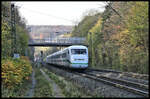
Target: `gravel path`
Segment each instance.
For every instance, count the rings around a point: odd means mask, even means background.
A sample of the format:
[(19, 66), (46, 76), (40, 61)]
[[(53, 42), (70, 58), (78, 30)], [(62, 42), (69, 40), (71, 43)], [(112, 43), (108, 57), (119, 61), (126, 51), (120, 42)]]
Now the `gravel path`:
[(31, 89), (27, 92), (27, 97), (33, 97), (34, 95), (34, 90), (36, 82), (35, 77), (35, 72), (33, 68), (32, 75), (32, 85)]
[(51, 83), (52, 87), (53, 91), (52, 89), (53, 93), (53, 96), (56, 97), (66, 97), (62, 94), (61, 90), (54, 81), (49, 78), (41, 68), (40, 70), (46, 79)]

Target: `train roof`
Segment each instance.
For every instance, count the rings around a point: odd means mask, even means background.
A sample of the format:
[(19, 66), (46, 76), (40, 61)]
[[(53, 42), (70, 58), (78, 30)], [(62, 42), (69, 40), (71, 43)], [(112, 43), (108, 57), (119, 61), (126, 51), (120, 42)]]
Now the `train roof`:
[(81, 45), (74, 45), (67, 47), (70, 49), (75, 48), (79, 48), (84, 49), (88, 47)]

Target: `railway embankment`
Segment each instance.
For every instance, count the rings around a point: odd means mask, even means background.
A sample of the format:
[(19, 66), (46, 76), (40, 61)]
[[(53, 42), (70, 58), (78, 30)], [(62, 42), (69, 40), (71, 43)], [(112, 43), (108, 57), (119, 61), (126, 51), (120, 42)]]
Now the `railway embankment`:
[(30, 85), (31, 85), (30, 89), (27, 91), (27, 95), (24, 97), (31, 97), (29, 98), (36, 97), (63, 97), (61, 98), (68, 97), (93, 97), (92, 95), (88, 94), (80, 88), (76, 86), (70, 82), (66, 80), (64, 80), (66, 79), (53, 73), (47, 69), (42, 67), (42, 65), (35, 64), (34, 68), (33, 66), (33, 71), (31, 77), (32, 78), (31, 81)]
[(103, 97), (129, 97), (135, 98), (136, 97), (143, 97), (143, 96), (136, 94), (120, 88), (118, 88), (114, 86), (109, 85), (99, 81), (93, 80), (89, 78), (79, 75), (76, 74), (72, 72), (68, 72), (64, 70), (56, 68), (52, 66), (48, 65), (44, 66), (49, 69), (48, 70), (56, 74), (57, 75), (61, 76), (70, 81), (71, 81), (78, 86), (85, 90), (87, 90), (85, 91), (93, 95), (97, 95), (95, 96), (99, 95)]
[(45, 80), (45, 78), (42, 74), (40, 70), (40, 67), (36, 67), (34, 68), (35, 72), (35, 76), (36, 84), (35, 84), (33, 97), (53, 97), (52, 87), (51, 83), (48, 82), (46, 78)]
[(86, 93), (88, 92), (84, 90), (80, 87), (65, 79), (64, 77), (60, 76), (59, 76), (45, 68), (43, 68), (43, 70), (48, 76), (50, 78), (61, 88), (61, 90), (65, 97), (95, 97), (89, 93)]
[(41, 69), (40, 70), (42, 74), (45, 78), (51, 85), (53, 93), (54, 94), (51, 96), (57, 97), (64, 97), (64, 96), (61, 91), (61, 90), (57, 84), (51, 79), (50, 79), (46, 73)]
[(33, 97), (34, 93), (34, 89), (36, 84), (35, 75), (35, 71), (36, 70), (32, 69), (32, 73), (31, 80), (32, 78), (32, 83), (31, 87), (27, 93), (27, 97)]

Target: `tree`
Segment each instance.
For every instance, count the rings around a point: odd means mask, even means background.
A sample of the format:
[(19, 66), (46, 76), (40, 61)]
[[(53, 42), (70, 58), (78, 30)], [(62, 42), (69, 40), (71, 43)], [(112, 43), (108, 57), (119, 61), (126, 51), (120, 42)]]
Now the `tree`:
[(87, 39), (88, 42), (87, 42), (89, 46), (89, 53), (92, 53), (92, 64), (90, 65), (95, 66), (96, 66), (96, 64), (102, 63), (98, 60), (101, 60), (100, 57), (99, 53), (98, 55), (99, 51), (101, 51), (101, 46), (98, 45), (102, 43), (103, 34), (101, 32), (102, 23), (102, 19), (100, 18), (95, 25), (95, 26), (92, 27), (89, 31), (89, 33), (87, 37), (88, 41)]
[[(8, 58), (6, 57), (11, 56), (12, 52), (10, 51), (12, 50), (11, 47), (15, 47), (12, 44), (13, 41), (14, 43), (14, 38), (12, 38), (11, 25), (11, 20), (9, 19), (11, 19), (10, 15), (11, 17), (11, 12), (10, 7), (11, 9), (11, 3), (9, 2), (2, 2), (2, 16), (1, 14), (2, 22), (2, 58)], [(18, 47), (16, 47), (19, 54), (21, 55), (25, 55), (25, 50), (29, 47), (27, 46), (29, 37), (28, 37), (25, 21), (19, 14), (18, 8), (16, 6), (15, 8), (15, 19), (16, 27), (15, 25), (16, 29), (16, 46)]]
[(89, 13), (83, 17), (81, 23), (80, 21), (78, 25), (74, 27), (74, 29), (72, 33), (73, 35), (71, 36), (85, 37), (88, 35), (88, 31), (93, 27), (99, 18), (100, 14), (100, 13), (95, 12), (93, 16), (93, 13), (89, 14), (91, 13)]
[(117, 42), (119, 43), (116, 43), (120, 46), (119, 51), (120, 61), (121, 65), (121, 69), (124, 70), (134, 72), (144, 73), (148, 73), (148, 37), (148, 2), (137, 2), (133, 4), (133, 2), (128, 3), (129, 6), (130, 4), (130, 10), (129, 8), (127, 14), (124, 15), (124, 26), (121, 30), (121, 31), (116, 34), (115, 37), (113, 34), (113, 38), (116, 38)]

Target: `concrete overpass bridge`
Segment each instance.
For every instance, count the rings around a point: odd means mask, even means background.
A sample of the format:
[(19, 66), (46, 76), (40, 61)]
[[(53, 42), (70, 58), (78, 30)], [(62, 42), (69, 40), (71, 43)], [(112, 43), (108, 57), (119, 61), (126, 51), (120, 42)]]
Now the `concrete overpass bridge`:
[(82, 45), (89, 46), (85, 43), (86, 39), (87, 38), (78, 37), (64, 38), (60, 37), (62, 38), (58, 37), (60, 38), (55, 38), (41, 39), (37, 39), (29, 40), (28, 46), (48, 46), (61, 47), (65, 47), (73, 45)]

